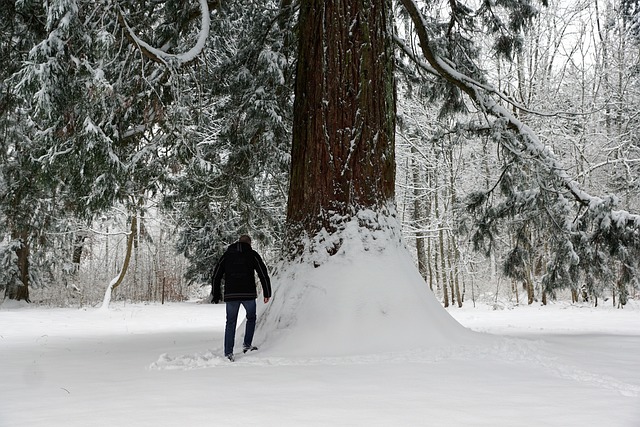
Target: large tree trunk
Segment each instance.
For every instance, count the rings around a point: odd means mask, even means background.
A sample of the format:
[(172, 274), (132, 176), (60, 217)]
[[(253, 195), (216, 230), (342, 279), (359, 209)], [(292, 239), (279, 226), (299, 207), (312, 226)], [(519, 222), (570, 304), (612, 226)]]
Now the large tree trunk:
[(301, 3), (299, 21), (300, 36), (299, 53), (295, 94), (291, 177), (287, 215), (290, 243), (299, 249), (300, 235), (315, 236), (323, 227), (330, 232), (335, 231), (337, 223), (344, 221), (363, 208), (379, 212), (393, 199), (395, 180), (394, 140), (395, 124), (395, 98), (391, 19), (391, 2), (387, 0), (365, 0), (361, 2), (346, 0), (309, 0)]
[[(281, 266), (274, 281), (274, 297), (260, 316), (256, 342), (270, 340), (272, 355), (279, 349), (289, 354), (310, 355), (337, 355), (388, 352), (401, 342), (410, 342), (412, 347), (429, 348), (468, 337), (463, 328), (444, 311), (432, 293), (428, 292), (412, 258), (402, 243), (400, 225), (392, 216), (394, 189), (394, 143), (395, 103), (390, 0), (309, 0), (300, 3), (299, 22), (300, 39), (295, 99), (291, 178), (287, 216), (290, 259)], [(411, 330), (411, 337), (399, 338), (398, 333)]]

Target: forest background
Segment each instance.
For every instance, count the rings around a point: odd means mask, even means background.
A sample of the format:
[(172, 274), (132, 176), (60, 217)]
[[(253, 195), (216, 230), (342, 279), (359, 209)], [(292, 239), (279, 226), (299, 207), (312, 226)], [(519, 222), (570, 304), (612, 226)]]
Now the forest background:
[[(208, 2), (211, 18), (206, 31), (197, 2), (129, 2), (56, 0), (48, 2), (1, 2), (3, 21), (0, 25), (0, 231), (0, 291), (7, 298), (60, 306), (98, 305), (108, 285), (118, 282), (114, 298), (130, 302), (178, 300), (207, 297), (210, 271), (226, 245), (248, 232), (270, 266), (277, 263), (284, 234), (290, 160), (296, 52), (296, 2)], [(638, 295), (638, 279), (619, 280), (626, 273), (623, 265), (612, 265), (608, 277), (565, 281), (552, 291), (541, 283), (554, 254), (547, 235), (528, 225), (536, 219), (515, 215), (491, 232), (489, 245), (471, 228), (473, 194), (506, 186), (526, 189), (523, 170), (513, 174), (507, 157), (490, 143), (497, 137), (483, 113), (432, 79), (409, 59), (418, 47), (410, 20), (398, 12), (394, 26), (399, 36), (414, 43), (397, 47), (396, 214), (425, 282), (446, 306), (468, 304), (480, 299), (498, 305), (543, 303), (554, 297), (592, 304), (607, 302), (619, 307)], [(555, 3), (538, 9), (532, 23), (510, 38), (490, 37), (482, 32), (474, 34), (475, 59), (496, 88), (520, 107), (511, 107), (563, 163), (566, 171), (592, 193), (618, 195), (612, 203), (633, 213), (639, 210), (640, 141), (638, 137), (640, 89), (640, 34), (637, 1), (580, 1)], [(429, 5), (429, 17), (445, 31), (450, 18), (446, 2)], [(162, 52), (187, 52), (164, 56)]]

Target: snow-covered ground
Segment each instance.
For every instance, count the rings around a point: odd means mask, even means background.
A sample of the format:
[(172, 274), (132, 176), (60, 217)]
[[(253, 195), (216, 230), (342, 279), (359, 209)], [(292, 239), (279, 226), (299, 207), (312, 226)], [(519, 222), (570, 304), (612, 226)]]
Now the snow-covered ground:
[(640, 304), (633, 301), (625, 310), (616, 310), (606, 305), (597, 308), (556, 303), (546, 307), (532, 306), (495, 311), (486, 306), (453, 308), (447, 311), (466, 327), (484, 333), (473, 344), (429, 349), (414, 348), (411, 342), (398, 342), (395, 350), (338, 356), (289, 354), (270, 350), (269, 342), (255, 342), (263, 348), (231, 363), (221, 358), (225, 306), (191, 302), (165, 305), (113, 305), (110, 311), (91, 310), (0, 307), (0, 427), (77, 426), (405, 426), (640, 426)]

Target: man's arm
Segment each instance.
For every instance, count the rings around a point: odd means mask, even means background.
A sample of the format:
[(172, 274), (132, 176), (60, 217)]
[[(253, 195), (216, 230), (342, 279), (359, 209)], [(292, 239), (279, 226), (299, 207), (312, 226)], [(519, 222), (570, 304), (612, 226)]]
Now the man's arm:
[(254, 260), (255, 264), (255, 269), (257, 272), (262, 286), (264, 301), (266, 304), (272, 296), (272, 292), (269, 275), (268, 274), (267, 268), (259, 254), (255, 251), (253, 251)]

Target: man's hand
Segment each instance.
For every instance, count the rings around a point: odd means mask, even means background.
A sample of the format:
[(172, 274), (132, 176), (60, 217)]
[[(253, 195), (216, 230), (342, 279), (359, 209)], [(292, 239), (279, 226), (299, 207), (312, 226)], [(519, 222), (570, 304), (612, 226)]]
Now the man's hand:
[(265, 304), (269, 302), (270, 298), (266, 297), (265, 296), (264, 301)]
[(220, 300), (220, 298), (213, 295), (212, 294), (211, 303), (214, 304), (218, 304)]

